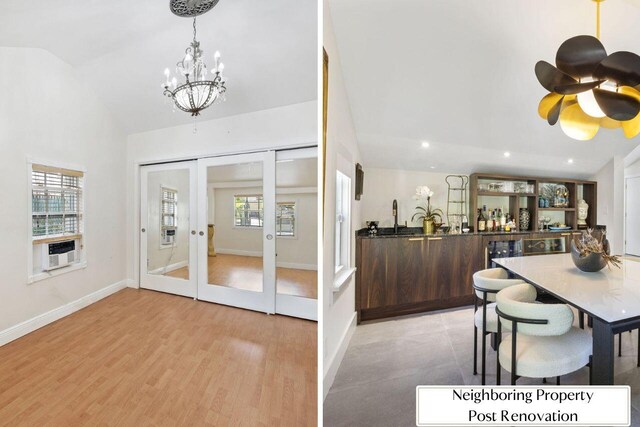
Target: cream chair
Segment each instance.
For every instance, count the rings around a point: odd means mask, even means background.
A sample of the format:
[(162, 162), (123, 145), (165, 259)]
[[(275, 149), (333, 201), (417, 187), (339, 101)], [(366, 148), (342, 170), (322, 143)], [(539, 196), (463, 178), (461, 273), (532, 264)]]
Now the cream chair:
[[(498, 320), (498, 341), (497, 384), (500, 385), (500, 366), (511, 373), (511, 384), (514, 385), (519, 377), (544, 378), (557, 376), (557, 383), (560, 384), (560, 376), (576, 371), (585, 366), (590, 366), (592, 351), (592, 338), (589, 333), (572, 325), (574, 319), (572, 310), (566, 304), (543, 304), (535, 302), (537, 294), (535, 289), (531, 284), (524, 283), (501, 290), (496, 296)], [(502, 326), (510, 329), (511, 333), (501, 340)]]
[[(507, 271), (501, 268), (490, 268), (474, 273), (473, 278), (476, 297), (474, 300), (474, 368), (473, 373), (477, 375), (477, 357), (478, 329), (482, 329), (482, 333), (481, 380), (482, 385), (485, 385), (486, 361), (486, 334), (497, 334), (497, 317), (495, 309), (495, 296), (498, 291), (510, 286), (525, 283), (521, 280), (515, 279), (509, 279)], [(482, 300), (482, 310), (478, 310), (478, 302)]]

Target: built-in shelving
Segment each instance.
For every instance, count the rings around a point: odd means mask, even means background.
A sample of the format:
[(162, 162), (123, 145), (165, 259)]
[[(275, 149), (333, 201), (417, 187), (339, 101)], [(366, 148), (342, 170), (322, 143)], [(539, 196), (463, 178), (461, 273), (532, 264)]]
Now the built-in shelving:
[[(539, 217), (547, 217), (570, 226), (572, 230), (577, 230), (578, 200), (583, 199), (589, 204), (588, 216), (586, 220), (588, 228), (594, 228), (597, 223), (597, 182), (560, 178), (537, 177), (493, 174), (476, 173), (471, 175), (469, 183), (470, 193), (469, 219), (474, 223), (477, 216), (477, 209), (481, 208), (483, 204), (490, 204), (492, 200), (496, 200), (496, 204), (488, 208), (494, 208), (502, 206), (514, 217), (519, 231), (519, 216), (520, 208), (526, 208), (530, 214), (530, 224), (527, 231), (540, 231), (538, 221)], [(548, 184), (564, 185), (569, 192), (568, 207), (539, 207), (539, 198), (541, 194), (541, 187)], [(488, 184), (500, 184), (500, 183), (510, 186), (517, 182), (520, 188), (527, 184), (527, 190), (535, 189), (533, 193), (529, 191), (523, 192), (507, 192), (487, 190)], [(485, 188), (479, 189), (481, 183)]]

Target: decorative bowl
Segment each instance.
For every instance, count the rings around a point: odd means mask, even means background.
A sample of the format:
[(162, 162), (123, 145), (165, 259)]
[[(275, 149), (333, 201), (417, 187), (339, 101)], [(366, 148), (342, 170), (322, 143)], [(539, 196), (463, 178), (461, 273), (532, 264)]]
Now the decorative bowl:
[[(597, 272), (601, 270), (606, 266), (606, 262), (600, 253), (591, 253), (583, 257), (577, 248), (573, 239), (571, 242), (571, 256), (574, 263), (579, 270), (586, 272)], [(603, 243), (604, 248), (607, 254), (610, 252), (608, 240), (605, 239)]]

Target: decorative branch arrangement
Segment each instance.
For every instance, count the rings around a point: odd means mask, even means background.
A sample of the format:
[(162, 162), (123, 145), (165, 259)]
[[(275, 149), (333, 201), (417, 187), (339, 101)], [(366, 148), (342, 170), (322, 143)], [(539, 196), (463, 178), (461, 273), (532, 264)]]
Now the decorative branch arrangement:
[(582, 234), (579, 239), (575, 239), (575, 245), (579, 252), (581, 257), (585, 257), (592, 253), (596, 254), (600, 254), (606, 263), (607, 267), (611, 270), (611, 265), (620, 268), (621, 262), (620, 257), (616, 255), (610, 255), (604, 243), (606, 232), (602, 231), (600, 239), (598, 239), (592, 235), (593, 229), (582, 230)]

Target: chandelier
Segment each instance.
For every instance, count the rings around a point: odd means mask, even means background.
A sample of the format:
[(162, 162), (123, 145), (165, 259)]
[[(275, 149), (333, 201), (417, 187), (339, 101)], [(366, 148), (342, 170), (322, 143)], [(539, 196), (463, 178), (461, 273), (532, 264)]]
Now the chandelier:
[(632, 138), (640, 133), (640, 56), (630, 52), (620, 51), (608, 55), (600, 40), (600, 3), (605, 0), (593, 0), (596, 4), (596, 37), (585, 35), (576, 36), (565, 41), (559, 48), (556, 55), (556, 67), (545, 61), (539, 61), (535, 67), (536, 76), (541, 85), (551, 93), (541, 99), (538, 109), (539, 115), (553, 125), (559, 121), (563, 132), (568, 136), (577, 140), (591, 140), (601, 127), (613, 129), (621, 128), (627, 138)]
[(217, 50), (213, 56), (214, 64), (212, 69), (208, 70), (203, 58), (204, 51), (200, 48), (200, 43), (196, 38), (197, 34), (196, 17), (210, 10), (217, 4), (219, 0), (171, 0), (170, 5), (171, 11), (178, 16), (187, 17), (193, 17), (193, 40), (185, 52), (184, 58), (176, 64), (176, 72), (184, 78), (184, 82), (179, 84), (177, 77), (171, 77), (171, 72), (169, 68), (165, 68), (166, 81), (161, 85), (164, 89), (164, 95), (173, 100), (174, 106), (197, 117), (202, 110), (217, 102), (225, 100), (224, 93), (226, 92), (225, 79), (222, 74), (225, 65), (220, 61), (220, 54)]

